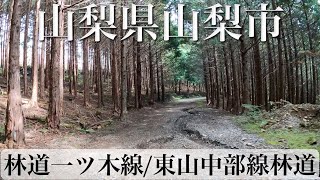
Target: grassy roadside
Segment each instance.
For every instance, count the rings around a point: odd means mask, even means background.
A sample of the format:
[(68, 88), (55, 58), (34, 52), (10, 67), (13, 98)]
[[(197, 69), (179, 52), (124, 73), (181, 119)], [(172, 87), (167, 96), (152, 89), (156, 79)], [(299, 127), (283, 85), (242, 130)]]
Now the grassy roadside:
[(256, 134), (264, 138), (267, 143), (276, 147), (282, 148), (297, 149), (317, 149), (320, 153), (320, 130), (312, 130), (303, 128), (295, 129), (287, 129), (285, 128), (281, 129), (277, 129), (265, 128), (269, 121), (268, 119), (264, 119), (261, 112), (257, 110), (252, 110), (252, 108), (249, 112), (244, 115), (235, 118), (235, 121), (245, 130), (249, 133)]

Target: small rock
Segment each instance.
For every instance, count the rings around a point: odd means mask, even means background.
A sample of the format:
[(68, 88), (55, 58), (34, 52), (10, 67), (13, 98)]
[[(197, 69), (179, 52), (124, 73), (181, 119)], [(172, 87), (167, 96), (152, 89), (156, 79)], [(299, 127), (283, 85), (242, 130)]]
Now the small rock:
[(245, 144), (246, 146), (255, 147), (255, 145), (251, 143), (247, 143)]
[(301, 122), (300, 125), (300, 127), (304, 127), (303, 128), (307, 127), (307, 123), (305, 122)]
[(242, 138), (242, 141), (246, 141), (248, 139), (246, 138)]
[(314, 137), (310, 137), (307, 141), (308, 144), (311, 145), (316, 145), (317, 143), (317, 139)]

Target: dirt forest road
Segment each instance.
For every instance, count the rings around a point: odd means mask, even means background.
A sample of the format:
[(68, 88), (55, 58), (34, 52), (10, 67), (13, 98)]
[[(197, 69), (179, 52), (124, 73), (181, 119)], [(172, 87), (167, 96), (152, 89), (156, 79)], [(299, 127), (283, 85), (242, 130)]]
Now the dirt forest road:
[(68, 135), (62, 135), (58, 138), (44, 139), (41, 143), (29, 144), (30, 148), (60, 148), (103, 149), (206, 149), (210, 148), (217, 149), (240, 149), (263, 148), (270, 148), (264, 142), (264, 140), (255, 135), (249, 134), (238, 127), (233, 121), (233, 116), (223, 111), (202, 107), (206, 99), (200, 98), (181, 100), (150, 108), (144, 108), (138, 111), (129, 112), (127, 120), (114, 123), (106, 129), (102, 129), (92, 134)]

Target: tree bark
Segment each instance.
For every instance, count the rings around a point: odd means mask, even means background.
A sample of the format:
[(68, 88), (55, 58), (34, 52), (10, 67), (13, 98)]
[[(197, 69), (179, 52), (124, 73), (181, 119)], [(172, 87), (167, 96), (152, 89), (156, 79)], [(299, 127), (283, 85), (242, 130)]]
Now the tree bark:
[(33, 39), (34, 37), (33, 52), (34, 56), (33, 57), (33, 71), (32, 76), (33, 74), (33, 79), (32, 84), (33, 82), (32, 91), (32, 95), (30, 103), (30, 106), (34, 107), (38, 107), (38, 82), (38, 72), (39, 70), (38, 65), (39, 60), (38, 58), (39, 56), (38, 47), (39, 42), (38, 44), (39, 35), (38, 37), (39, 31), (39, 16), (38, 16), (40, 8), (40, 0), (37, 0), (36, 3), (36, 13), (35, 17), (36, 17), (34, 33)]
[[(317, 91), (318, 87), (317, 83), (318, 81), (317, 70), (316, 66), (317, 66), (315, 62), (315, 58), (313, 57), (311, 57), (311, 63), (312, 69), (311, 67), (312, 73), (312, 84), (311, 91), (310, 102), (314, 104), (316, 103), (316, 99), (318, 90)], [(314, 48), (312, 35), (311, 28), (307, 11), (306, 12), (307, 8), (306, 6), (305, 8), (305, 4), (303, 0), (302, 2), (304, 7), (304, 13), (307, 27), (307, 31), (309, 42), (309, 47), (311, 52), (314, 53)]]
[[(128, 58), (129, 57), (124, 57), (124, 45), (122, 41), (119, 41), (120, 45), (120, 54), (121, 66), (121, 111), (120, 115), (121, 119), (123, 119), (127, 113), (127, 93), (128, 89), (127, 84), (128, 83), (127, 80), (127, 62), (126, 58)], [(123, 32), (121, 29), (120, 32), (122, 38)]]
[(111, 61), (112, 69), (111, 67), (112, 73), (112, 96), (114, 108), (113, 109), (114, 113), (118, 114), (120, 109), (119, 95), (119, 91), (118, 72), (118, 63), (116, 59), (115, 50), (115, 41), (112, 46), (112, 56)]
[[(59, 79), (60, 103), (60, 109), (61, 113), (63, 113), (64, 93), (64, 79), (65, 75), (64, 70), (64, 58), (64, 40), (61, 40), (60, 43), (60, 53), (59, 51), (60, 59), (59, 77)], [(64, 34), (64, 11), (62, 11), (59, 16), (59, 32), (62, 34)], [(61, 8), (62, 9), (64, 9), (65, 0), (60, 0)]]
[(262, 70), (260, 56), (259, 43), (256, 43), (258, 41), (256, 37), (255, 36), (253, 43), (255, 43), (257, 44), (255, 45), (253, 51), (254, 55), (254, 60), (255, 78), (255, 91), (256, 101), (256, 105), (260, 106), (264, 105), (263, 98), (263, 89)]
[(19, 146), (25, 144), (24, 125), (24, 118), (23, 114), (22, 107), (20, 80), (20, 71), (19, 60), (20, 46), (19, 48), (20, 40), (21, 15), (22, 7), (22, 1), (18, 0), (11, 0), (11, 10), (12, 16), (10, 24), (11, 24), (10, 35), (9, 58), (9, 77), (8, 92), (8, 96), (6, 114), (6, 127), (5, 131), (6, 141), (8, 148), (14, 148), (14, 144)]
[(77, 91), (78, 87), (77, 88), (78, 84), (78, 67), (77, 52), (77, 47), (76, 42), (73, 42), (72, 45), (74, 47), (72, 47), (74, 51), (72, 58), (73, 70), (73, 75), (72, 73), (73, 79), (72, 77), (73, 81), (73, 93), (74, 97), (77, 97), (78, 89)]
[(165, 102), (165, 86), (164, 75), (163, 62), (161, 62), (161, 89), (162, 95), (161, 93), (162, 98), (162, 102)]
[[(52, 39), (51, 50), (50, 67), (49, 76), (50, 80), (49, 85), (49, 98), (48, 119), (48, 127), (51, 129), (59, 129), (60, 127), (60, 122), (62, 111), (62, 103), (63, 97), (60, 96), (64, 93), (60, 91), (62, 90), (63, 92), (63, 85), (61, 89), (61, 80), (63, 77), (63, 73), (61, 73), (63, 62), (63, 53), (61, 53), (63, 50), (63, 40), (59, 38), (54, 38)], [(64, 33), (61, 30), (63, 26), (63, 22), (61, 22), (63, 18), (62, 19), (63, 15), (61, 12), (60, 15), (60, 33)], [(58, 3), (63, 5), (64, 0), (59, 0), (60, 3)], [(53, 5), (53, 2), (49, 2), (49, 7)]]
[(87, 106), (89, 101), (89, 73), (88, 54), (88, 41), (89, 40), (85, 39), (83, 41), (83, 78), (84, 94), (84, 106)]
[[(242, 65), (242, 100), (242, 104), (250, 104), (250, 100), (249, 87), (250, 87), (249, 82), (249, 67), (247, 57), (246, 59), (245, 44), (244, 38), (243, 35), (240, 39), (240, 53)], [(242, 28), (240, 33), (242, 34), (244, 31), (244, 29)]]
[(230, 78), (231, 76), (229, 72), (229, 68), (227, 55), (225, 46), (223, 46), (224, 63), (226, 82), (226, 93), (224, 97), (226, 97), (227, 102), (226, 103), (226, 110), (229, 111), (231, 110), (232, 103), (231, 94), (231, 87)]
[(137, 66), (136, 70), (137, 78), (137, 82), (136, 80), (137, 86), (136, 84), (137, 88), (136, 92), (137, 104), (137, 108), (142, 108), (142, 93), (141, 95), (142, 87), (142, 83), (141, 85), (142, 81), (141, 76), (142, 76), (141, 69), (141, 64), (140, 49), (140, 45), (141, 44), (137, 43)]
[(240, 100), (239, 95), (240, 97), (238, 85), (237, 70), (234, 57), (233, 48), (232, 44), (230, 42), (229, 44), (230, 54), (231, 64), (233, 71), (233, 102), (233, 112), (237, 114), (240, 112)]
[(69, 90), (69, 94), (72, 95), (73, 93), (73, 69), (74, 71), (73, 65), (73, 61), (74, 63), (73, 58), (74, 54), (73, 43), (75, 42), (69, 42), (69, 50), (68, 48), (69, 52), (69, 56), (68, 60), (69, 58), (68, 70)]
[[(216, 88), (215, 86), (216, 90), (216, 94), (215, 92), (216, 98), (215, 96), (216, 100), (216, 108), (219, 109), (220, 107), (220, 92), (221, 94), (220, 86), (219, 77), (218, 62), (217, 51), (215, 47), (214, 48), (213, 60), (214, 66), (213, 65), (215, 72), (215, 78), (216, 84), (215, 82)], [(213, 86), (212, 88), (214, 88)]]
[(271, 46), (269, 38), (267, 40), (267, 44), (268, 60), (268, 65), (269, 73), (268, 71), (269, 77), (269, 100), (274, 102), (276, 101), (275, 92), (275, 84), (274, 67), (274, 63), (272, 55)]
[(45, 45), (47, 43), (43, 42), (42, 41), (41, 56), (40, 72), (40, 98), (44, 99), (45, 95), (45, 52), (46, 54)]
[(149, 104), (152, 105), (154, 104), (154, 96), (155, 92), (154, 83), (154, 68), (152, 54), (151, 43), (149, 43), (149, 79), (150, 77), (149, 82), (149, 87), (150, 91), (149, 98)]
[(29, 5), (27, 10), (26, 13), (25, 29), (24, 36), (24, 44), (23, 65), (23, 79), (24, 95), (27, 95), (28, 91), (28, 83), (27, 66), (28, 58), (27, 60), (28, 43), (29, 35), (28, 37), (29, 27), (29, 12), (31, 8), (32, 3), (30, 3), (30, 0), (27, 0), (26, 3), (27, 4)]
[(158, 53), (156, 53), (156, 67), (157, 81), (157, 96), (158, 94), (157, 99), (157, 101), (160, 102), (161, 100), (160, 84), (160, 73), (159, 60)]
[(103, 106), (104, 105), (103, 101), (103, 97), (102, 80), (102, 75), (101, 62), (101, 58), (100, 47), (98, 43), (95, 43), (95, 55), (96, 71), (97, 85), (96, 83), (97, 88), (98, 98), (98, 106), (99, 108)]

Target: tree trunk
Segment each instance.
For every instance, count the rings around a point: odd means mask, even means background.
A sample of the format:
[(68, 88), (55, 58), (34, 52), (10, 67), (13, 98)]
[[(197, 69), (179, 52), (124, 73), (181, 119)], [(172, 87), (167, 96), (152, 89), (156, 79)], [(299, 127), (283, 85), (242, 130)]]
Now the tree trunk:
[[(292, 85), (293, 81), (291, 79), (292, 75), (291, 72), (292, 72), (291, 68), (291, 64), (289, 59), (289, 55), (287, 49), (287, 47), (286, 38), (282, 38), (283, 47), (284, 51), (285, 59), (285, 67), (284, 67), (286, 74), (286, 81), (284, 89), (285, 94), (283, 98), (288, 101), (292, 103), (293, 103), (292, 98), (293, 100), (293, 94), (292, 87), (295, 87)], [(280, 25), (282, 36), (282, 37), (286, 37), (285, 31), (283, 25), (282, 21)], [(287, 89), (287, 91), (285, 90)], [(287, 85), (287, 88), (286, 87)]]
[[(47, 89), (49, 88), (50, 76), (50, 69), (51, 67), (50, 68), (51, 63), (50, 65), (51, 59), (51, 52), (52, 46), (51, 41), (52, 43), (51, 39), (47, 38), (46, 41), (46, 59), (45, 76), (45, 88)], [(49, 24), (48, 26), (48, 31), (49, 33), (51, 28)]]
[(282, 49), (281, 38), (282, 36), (281, 33), (277, 39), (278, 45), (278, 54), (279, 70), (278, 69), (279, 76), (278, 81), (279, 81), (278, 85), (279, 85), (277, 90), (278, 90), (277, 96), (278, 94), (277, 101), (278, 101), (282, 99), (284, 99), (284, 64), (282, 55), (283, 53), (282, 54)]
[(98, 95), (98, 107), (100, 108), (102, 107), (104, 103), (103, 102), (103, 97), (102, 80), (102, 75), (101, 62), (101, 58), (100, 47), (98, 43), (95, 43), (95, 47), (94, 52), (95, 50), (95, 57), (96, 69), (95, 73), (96, 71), (97, 85), (96, 83)]
[(149, 104), (152, 105), (154, 104), (154, 93), (155, 95), (154, 89), (155, 91), (154, 84), (154, 71), (153, 60), (152, 56), (151, 43), (149, 43), (149, 74), (150, 72), (149, 77), (150, 78), (149, 83), (150, 94), (149, 97)]
[[(246, 57), (245, 46), (244, 38), (243, 35), (240, 39), (240, 51), (242, 66), (242, 100), (242, 104), (250, 104), (250, 100), (249, 89), (250, 85), (249, 84), (249, 72), (248, 61)], [(242, 34), (244, 31), (244, 29), (242, 28), (240, 33)]]
[[(214, 48), (213, 60), (214, 66), (213, 65), (215, 72), (215, 78), (216, 84), (215, 82), (216, 88), (216, 94), (215, 92), (216, 98), (215, 96), (216, 100), (216, 108), (219, 109), (220, 107), (220, 95), (221, 91), (220, 89), (219, 74), (218, 65), (217, 60), (218, 62), (217, 51), (215, 47)], [(212, 88), (214, 88), (213, 86)]]
[(114, 42), (112, 45), (112, 57), (111, 61), (112, 69), (112, 96), (114, 108), (113, 109), (114, 113), (118, 114), (120, 109), (119, 100), (119, 91), (118, 72), (118, 64), (115, 53), (115, 47), (116, 43)]
[(162, 98), (162, 102), (165, 102), (165, 88), (164, 75), (163, 62), (161, 62), (161, 89), (162, 95), (161, 93)]
[(270, 40), (268, 37), (267, 42), (267, 46), (268, 58), (269, 74), (269, 100), (274, 102), (276, 101), (275, 92), (275, 83), (274, 68), (274, 64), (272, 54), (270, 42)]
[(158, 53), (156, 53), (156, 67), (157, 81), (157, 96), (158, 94), (157, 101), (159, 102), (161, 101), (161, 97), (160, 86), (160, 74), (159, 59), (161, 57), (158, 57)]
[(69, 56), (68, 60), (69, 58), (68, 70), (69, 90), (69, 94), (71, 95), (73, 94), (72, 90), (73, 92), (73, 69), (74, 71), (73, 65), (73, 61), (74, 63), (73, 58), (74, 54), (73, 43), (75, 42), (69, 42)]
[(135, 45), (137, 45), (137, 67), (136, 69), (137, 73), (136, 71), (137, 77), (137, 82), (135, 83), (137, 83), (136, 87), (137, 85), (137, 90), (135, 91), (137, 91), (136, 95), (137, 101), (137, 106), (139, 109), (142, 108), (142, 93), (141, 95), (142, 88), (142, 84), (141, 86), (142, 81), (141, 76), (142, 76), (141, 67), (140, 47), (140, 43), (139, 42)]
[(75, 93), (73, 93), (75, 97), (77, 97), (78, 79), (78, 68), (77, 53), (77, 47), (76, 42), (74, 42), (72, 43), (73, 47), (72, 47), (74, 51), (72, 58), (73, 70), (73, 76), (72, 74), (73, 78), (72, 78), (73, 80), (73, 92)]
[[(312, 84), (311, 91), (310, 102), (314, 104), (316, 103), (316, 99), (318, 90), (317, 91), (318, 87), (317, 82), (318, 81), (317, 70), (316, 66), (317, 66), (315, 62), (315, 58), (313, 57), (311, 57), (311, 63), (312, 69), (311, 67), (312, 73)], [(309, 47), (311, 52), (314, 53), (315, 53), (314, 50), (313, 39), (310, 24), (308, 14), (306, 10), (308, 9), (306, 8), (302, 8), (304, 9), (304, 13), (307, 27), (307, 31), (309, 42)], [(304, 6), (305, 6), (304, 1), (302, 1), (303, 5)]]
[[(63, 73), (61, 73), (61, 69), (63, 69), (62, 65), (63, 59), (61, 51), (63, 51), (63, 40), (59, 38), (53, 38), (52, 40), (51, 49), (52, 47), (51, 56), (50, 67), (49, 76), (50, 80), (49, 85), (49, 98), (48, 119), (48, 127), (51, 129), (59, 129), (60, 127), (60, 120), (62, 112), (62, 103), (63, 97), (61, 97), (61, 86), (60, 81), (63, 77)], [(61, 31), (61, 27), (63, 27), (62, 18), (60, 18), (60, 33), (64, 33)], [(60, 0), (59, 4), (63, 4), (64, 0)], [(53, 5), (53, 2), (49, 2), (49, 7)], [(60, 17), (64, 17), (62, 13), (60, 13)]]
[(240, 100), (239, 95), (240, 97), (238, 85), (237, 70), (234, 57), (233, 48), (231, 43), (229, 43), (230, 54), (231, 64), (233, 71), (233, 101), (233, 113), (234, 111), (237, 115), (240, 111)]
[(40, 98), (44, 99), (45, 95), (45, 60), (46, 46), (45, 48), (46, 43), (44, 42), (42, 42), (41, 54), (41, 58), (40, 73)]
[(256, 43), (256, 45), (252, 48), (254, 48), (253, 51), (254, 55), (253, 55), (254, 60), (255, 78), (255, 91), (256, 101), (256, 105), (260, 106), (264, 105), (263, 100), (263, 87), (262, 72), (260, 56), (259, 43), (257, 43), (257, 38), (255, 36), (253, 43)]
[[(298, 103), (297, 100), (297, 96), (299, 96), (298, 89), (297, 89), (299, 86), (299, 78), (296, 70), (294, 69), (295, 67), (294, 66), (294, 59), (292, 49), (292, 38), (289, 34), (289, 30), (288, 32), (288, 47), (289, 61), (290, 65), (289, 66), (290, 70), (290, 74), (289, 83), (291, 83), (291, 91), (292, 97), (291, 102), (294, 104)], [(299, 68), (297, 67), (296, 67), (297, 70)]]
[(27, 65), (28, 59), (27, 55), (28, 47), (28, 43), (29, 35), (28, 37), (29, 27), (29, 12), (31, 8), (32, 3), (30, 3), (30, 0), (27, 0), (26, 3), (28, 5), (29, 5), (27, 10), (26, 13), (25, 29), (24, 36), (24, 48), (23, 61), (23, 79), (24, 95), (27, 95), (28, 91), (28, 84)]
[[(306, 96), (305, 101), (301, 102), (304, 103), (308, 103), (310, 102), (309, 93), (310, 92), (309, 89), (309, 74), (308, 65), (308, 61), (306, 56), (304, 56), (305, 72), (305, 85), (303, 85), (302, 87), (306, 86), (305, 87), (305, 91), (306, 89), (305, 95), (304, 94), (303, 92), (301, 95)], [(301, 40), (304, 52), (305, 50), (306, 52), (306, 47), (304, 38), (303, 33), (302, 31), (301, 34)], [(302, 69), (301, 72), (303, 72)]]
[(131, 98), (132, 100), (132, 64), (131, 64), (134, 60), (135, 56), (134, 58), (132, 51), (131, 52), (128, 44), (127, 46), (127, 56), (125, 57), (130, 57), (131, 55), (131, 58), (126, 58), (127, 68), (127, 74), (126, 72), (127, 76), (127, 101), (129, 105)]
[(210, 102), (210, 96), (209, 77), (208, 78), (209, 74), (207, 59), (208, 57), (209, 56), (207, 52), (207, 56), (206, 54), (207, 57), (203, 57), (203, 62), (202, 60), (203, 66), (204, 80), (205, 86), (206, 96), (207, 104), (211, 103)]
[(9, 65), (9, 54), (10, 42), (11, 24), (12, 14), (14, 14), (10, 11), (13, 9), (9, 9), (9, 15), (7, 19), (8, 20), (7, 23), (9, 26), (6, 33), (7, 38), (6, 41), (7, 41), (6, 44), (6, 48), (5, 52), (6, 56), (5, 61), (4, 76), (5, 77), (7, 78), (7, 83), (8, 81)]
[(9, 148), (14, 148), (14, 144), (19, 146), (25, 144), (24, 125), (24, 120), (22, 108), (20, 85), (20, 71), (19, 60), (20, 46), (19, 48), (20, 40), (21, 15), (22, 7), (22, 1), (18, 0), (11, 0), (11, 10), (12, 16), (10, 24), (11, 24), (10, 35), (9, 58), (9, 77), (8, 92), (8, 96), (6, 114), (6, 131), (5, 129), (6, 143)]
[(229, 70), (228, 59), (225, 46), (223, 46), (224, 63), (225, 67), (223, 68), (225, 68), (226, 84), (226, 92), (225, 96), (227, 101), (226, 106), (226, 110), (229, 111), (230, 111), (232, 105), (231, 92), (231, 85), (230, 80), (231, 74), (230, 76)]
[[(127, 114), (127, 79), (127, 62), (126, 58), (128, 58), (129, 57), (124, 57), (124, 45), (122, 41), (119, 41), (120, 45), (120, 51), (121, 69), (121, 111), (120, 115), (121, 119), (124, 118), (125, 114)], [(122, 37), (123, 32), (124, 31), (120, 30), (121, 31), (120, 33)]]
[(301, 97), (304, 95), (300, 93), (302, 91), (299, 89), (304, 87), (300, 87), (300, 80), (302, 83), (303, 79), (301, 78), (303, 77), (299, 78), (299, 70), (298, 55), (298, 51), (296, 39), (296, 35), (294, 27), (293, 19), (292, 14), (292, 6), (290, 6), (289, 12), (289, 16), (291, 29), (292, 41), (294, 50), (294, 54), (295, 70), (295, 75), (296, 79), (295, 81), (296, 85), (295, 98), (295, 103), (302, 103), (301, 101)]
[[(65, 61), (64, 60), (64, 40), (61, 40), (60, 43), (60, 63), (59, 76), (59, 80), (60, 104), (60, 109), (61, 113), (63, 113), (64, 93), (64, 79), (65, 75), (64, 66)], [(64, 11), (62, 11), (59, 16), (59, 32), (62, 34), (64, 34)], [(64, 9), (64, 6), (65, 0), (60, 0), (61, 8), (62, 9)]]
[(84, 95), (84, 106), (87, 106), (89, 101), (89, 72), (88, 53), (88, 41), (89, 40), (85, 39), (83, 41), (83, 77)]
[(32, 91), (32, 95), (30, 103), (30, 106), (34, 107), (38, 107), (38, 70), (39, 72), (38, 63), (39, 62), (38, 55), (39, 57), (38, 48), (38, 43), (39, 35), (38, 37), (39, 31), (39, 16), (38, 16), (40, 8), (41, 2), (42, 1), (38, 0), (36, 2), (36, 13), (35, 17), (36, 17), (34, 33), (33, 39), (34, 37), (33, 52), (34, 56), (33, 57), (33, 79), (32, 84), (33, 82)]

